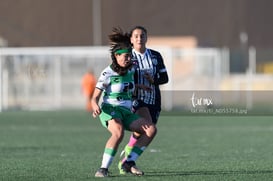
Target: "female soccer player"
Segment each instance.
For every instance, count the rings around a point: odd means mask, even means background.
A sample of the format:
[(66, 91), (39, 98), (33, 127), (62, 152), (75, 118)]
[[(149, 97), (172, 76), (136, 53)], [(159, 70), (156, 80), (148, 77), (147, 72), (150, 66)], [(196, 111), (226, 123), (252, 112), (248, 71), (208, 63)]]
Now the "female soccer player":
[[(144, 27), (140, 26), (135, 26), (129, 33), (131, 43), (133, 47), (132, 53), (134, 65), (136, 70), (135, 77), (135, 84), (140, 86), (136, 90), (136, 96), (133, 102), (133, 112), (150, 121), (155, 124), (157, 123), (159, 115), (161, 111), (161, 97), (159, 85), (164, 84), (168, 82), (168, 76), (167, 71), (164, 64), (163, 59), (160, 53), (154, 50), (146, 48), (147, 38), (147, 31)], [(124, 150), (125, 152), (125, 157), (128, 155), (136, 143), (139, 136), (138, 132), (131, 135), (131, 136), (129, 141)], [(121, 168), (122, 161), (119, 162), (120, 173), (123, 174), (123, 170)]]
[[(106, 143), (103, 155), (102, 162), (100, 169), (95, 173), (95, 177), (104, 177), (108, 176), (108, 169), (117, 151), (118, 147), (124, 136), (124, 130), (128, 130), (133, 132), (137, 132), (140, 136), (129, 155), (123, 163), (122, 168), (125, 172), (129, 172), (136, 175), (143, 175), (144, 173), (136, 167), (135, 162), (137, 159), (153, 139), (156, 133), (156, 128), (153, 123), (145, 119), (141, 118), (137, 115), (131, 112), (132, 98), (132, 94), (134, 90), (134, 71), (130, 68), (132, 67), (131, 54), (131, 48), (130, 39), (128, 35), (122, 32), (122, 30), (118, 28), (114, 28), (112, 34), (109, 35), (110, 45), (111, 43), (110, 53), (111, 51), (112, 64), (105, 68), (102, 72), (98, 80), (92, 99), (93, 115), (94, 117), (99, 116), (102, 124), (112, 134)], [(104, 92), (103, 98), (101, 106), (98, 105), (100, 97), (103, 92)]]

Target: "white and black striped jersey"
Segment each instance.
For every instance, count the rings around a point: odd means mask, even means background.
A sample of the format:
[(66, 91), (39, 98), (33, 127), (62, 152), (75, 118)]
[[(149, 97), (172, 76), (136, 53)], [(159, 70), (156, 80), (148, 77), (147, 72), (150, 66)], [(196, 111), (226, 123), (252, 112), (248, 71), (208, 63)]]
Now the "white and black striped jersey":
[[(135, 74), (135, 84), (140, 84), (145, 85), (151, 87), (152, 91), (146, 91), (142, 89), (137, 89), (136, 92), (136, 99), (142, 101), (147, 104), (159, 106), (160, 108), (161, 104), (161, 97), (160, 92), (159, 85), (164, 84), (168, 82), (168, 76), (166, 68), (164, 64), (163, 59), (160, 53), (154, 50), (150, 49), (146, 49), (145, 53), (143, 54), (140, 53), (133, 49), (132, 54), (132, 61), (134, 62)], [(146, 72), (153, 76), (154, 81), (153, 85), (143, 76)]]

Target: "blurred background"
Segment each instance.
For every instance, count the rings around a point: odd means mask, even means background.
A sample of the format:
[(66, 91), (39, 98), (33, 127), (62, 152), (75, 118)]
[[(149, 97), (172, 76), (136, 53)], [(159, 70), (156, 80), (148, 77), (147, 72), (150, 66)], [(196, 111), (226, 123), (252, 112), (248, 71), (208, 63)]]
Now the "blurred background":
[(136, 1), (120, 0), (111, 1), (105, 0), (26, 0), (22, 1), (12, 0), (0, 0), (0, 111), (11, 110), (85, 109), (85, 100), (81, 88), (81, 78), (87, 70), (91, 69), (97, 78), (103, 68), (107, 66), (110, 62), (109, 50), (107, 36), (114, 26), (119, 26), (128, 32), (134, 25), (142, 25), (148, 29), (148, 46), (161, 52), (168, 70), (170, 82), (162, 87), (163, 109), (167, 111), (172, 110), (180, 110), (192, 107), (192, 97), (212, 100), (213, 105), (240, 106), (250, 110), (256, 107), (266, 108), (273, 112), (273, 24), (271, 19), (273, 15), (273, 1), (267, 0), (227, 0), (223, 1), (215, 0), (174, 0), (170, 1), (162, 0), (140, 0)]

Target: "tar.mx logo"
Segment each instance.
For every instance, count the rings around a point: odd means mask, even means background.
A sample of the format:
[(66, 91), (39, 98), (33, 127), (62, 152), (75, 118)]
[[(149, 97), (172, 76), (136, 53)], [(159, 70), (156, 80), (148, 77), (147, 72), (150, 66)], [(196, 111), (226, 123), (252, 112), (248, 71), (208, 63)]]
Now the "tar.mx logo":
[(199, 97), (195, 96), (195, 93), (193, 93), (191, 99), (192, 106), (195, 108), (197, 106), (208, 106), (213, 105), (213, 102), (211, 98), (203, 97)]

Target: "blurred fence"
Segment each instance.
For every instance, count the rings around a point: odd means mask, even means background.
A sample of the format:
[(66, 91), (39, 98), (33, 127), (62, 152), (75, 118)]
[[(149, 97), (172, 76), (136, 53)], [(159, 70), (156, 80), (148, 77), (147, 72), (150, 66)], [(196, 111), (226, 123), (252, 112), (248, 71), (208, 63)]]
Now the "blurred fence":
[[(84, 109), (85, 101), (81, 91), (81, 79), (83, 75), (89, 68), (93, 69), (95, 75), (98, 77), (101, 71), (111, 62), (110, 59), (109, 47), (49, 47), (45, 48), (0, 48), (0, 111), (4, 110), (15, 109), (39, 110), (48, 109), (64, 109), (68, 108), (79, 109)], [(242, 82), (251, 79), (252, 83), (254, 71), (249, 74), (244, 74), (242, 80), (237, 78), (233, 80), (230, 74), (230, 54), (228, 49), (205, 48), (187, 49), (180, 49), (165, 47), (152, 47), (162, 53), (169, 74), (170, 80), (168, 84), (162, 86), (162, 108), (165, 110), (171, 110), (175, 108), (182, 108), (188, 105), (192, 106), (192, 98), (193, 94), (199, 91), (209, 91), (215, 94), (220, 101), (219, 104), (223, 104), (223, 99), (219, 99), (219, 91), (224, 90), (248, 90), (241, 87)], [(255, 66), (255, 53), (250, 59), (251, 65)], [(270, 77), (268, 81), (273, 81)], [(248, 99), (252, 100), (252, 96)]]
[(81, 79), (84, 73), (91, 67), (97, 76), (103, 68), (109, 63), (109, 55), (107, 47), (75, 47), (67, 48), (4, 48), (0, 49), (1, 89), (1, 109), (47, 109), (70, 108), (79, 108), (84, 106), (84, 99), (81, 90)]

